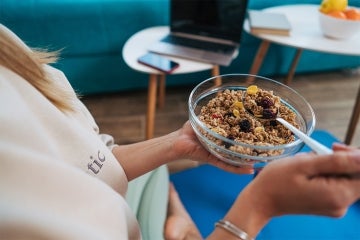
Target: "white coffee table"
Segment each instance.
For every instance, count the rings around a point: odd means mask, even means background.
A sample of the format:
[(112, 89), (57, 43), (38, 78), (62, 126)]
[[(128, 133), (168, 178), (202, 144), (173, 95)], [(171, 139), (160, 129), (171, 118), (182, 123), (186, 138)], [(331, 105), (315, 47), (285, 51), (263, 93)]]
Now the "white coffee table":
[[(122, 55), (127, 65), (134, 70), (144, 73), (149, 74), (148, 94), (146, 128), (146, 139), (152, 138), (154, 133), (155, 116), (156, 108), (156, 102), (158, 101), (159, 108), (163, 106), (165, 101), (165, 81), (166, 76), (164, 73), (138, 63), (137, 58), (148, 52), (148, 47), (152, 44), (158, 41), (169, 33), (169, 27), (165, 26), (158, 26), (145, 29), (138, 32), (128, 39), (123, 48)], [(179, 58), (166, 56), (167, 57), (179, 63), (180, 67), (175, 70), (172, 74), (181, 74), (197, 72), (208, 70), (211, 70), (211, 75), (216, 76), (220, 74), (218, 65), (216, 65)], [(159, 89), (159, 95), (157, 100), (157, 89)]]
[[(324, 37), (321, 31), (318, 19), (318, 13), (319, 5), (307, 4), (295, 4), (293, 5), (286, 5), (268, 8), (263, 10), (264, 11), (284, 13), (288, 18), (292, 27), (292, 29), (289, 36), (282, 36), (266, 34), (260, 34), (252, 35), (262, 39), (261, 43), (250, 70), (250, 74), (256, 74), (258, 73), (270, 45), (272, 43), (293, 47), (297, 49), (284, 84), (290, 84), (303, 49), (334, 54), (354, 56), (360, 56), (360, 33), (351, 39), (343, 40), (337, 40)], [(345, 143), (350, 144), (353, 137), (360, 114), (360, 88), (359, 88), (355, 104), (348, 128), (345, 138)], [(245, 21), (244, 26), (244, 30), (251, 34), (250, 32), (248, 21)]]

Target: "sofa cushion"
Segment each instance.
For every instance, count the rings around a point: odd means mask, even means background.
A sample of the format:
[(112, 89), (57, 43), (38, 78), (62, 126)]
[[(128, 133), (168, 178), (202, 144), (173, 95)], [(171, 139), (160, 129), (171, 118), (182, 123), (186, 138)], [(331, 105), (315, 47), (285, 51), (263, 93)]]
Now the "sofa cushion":
[(121, 53), (123, 44), (133, 33), (138, 31), (147, 26), (162, 25), (166, 24), (167, 14), (167, 5), (162, 1), (151, 1), (151, 5), (146, 1), (118, 0), (83, 0), (79, 1), (67, 0), (49, 0), (28, 1), (2, 0), (0, 8), (0, 13), (1, 19), (6, 19), (6, 25), (11, 29), (16, 27), (16, 32), (31, 46), (49, 47), (52, 49), (63, 49), (63, 56), (98, 55), (104, 55), (117, 53)]

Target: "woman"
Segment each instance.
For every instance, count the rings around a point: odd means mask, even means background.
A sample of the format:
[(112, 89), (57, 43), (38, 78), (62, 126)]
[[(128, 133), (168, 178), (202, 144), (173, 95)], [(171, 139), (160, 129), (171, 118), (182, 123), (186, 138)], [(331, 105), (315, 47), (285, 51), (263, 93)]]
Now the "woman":
[[(128, 183), (142, 176), (152, 175), (148, 179), (167, 179), (165, 164), (172, 163), (184, 159), (190, 159), (214, 165), (225, 170), (237, 173), (251, 173), (252, 169), (240, 168), (228, 165), (220, 161), (206, 151), (197, 140), (188, 122), (181, 129), (164, 136), (135, 144), (119, 146), (113, 143), (110, 136), (100, 134), (94, 120), (83, 104), (79, 101), (64, 74), (48, 65), (56, 59), (55, 54), (32, 51), (6, 27), (0, 26), (0, 194), (0, 235), (6, 239), (16, 239), (25, 237), (29, 239), (131, 239), (146, 238), (149, 231), (164, 233), (165, 239), (198, 239), (202, 238), (181, 203), (173, 187), (164, 180), (159, 193), (165, 193), (164, 200), (169, 195), (169, 205), (157, 206), (159, 218), (163, 215), (164, 223), (159, 223), (160, 229), (149, 229), (141, 233), (137, 220), (125, 199)], [(270, 164), (242, 191), (232, 207), (222, 221), (218, 222), (216, 227), (208, 239), (252, 239), (248, 236), (255, 237), (262, 228), (272, 217), (287, 214), (316, 214), (337, 217), (342, 216), (350, 205), (360, 197), (360, 180), (351, 176), (360, 173), (360, 151), (341, 145), (334, 145), (334, 155), (318, 156), (311, 154), (303, 154), (292, 157), (291, 161), (283, 159)], [(284, 188), (290, 189), (283, 193)]]

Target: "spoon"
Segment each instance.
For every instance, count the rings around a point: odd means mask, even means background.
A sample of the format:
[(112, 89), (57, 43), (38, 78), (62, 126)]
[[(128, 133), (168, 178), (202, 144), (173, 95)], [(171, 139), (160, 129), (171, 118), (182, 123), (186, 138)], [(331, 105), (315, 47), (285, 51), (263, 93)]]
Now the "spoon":
[[(261, 119), (271, 120), (275, 120), (279, 122), (285, 127), (287, 128), (295, 135), (300, 139), (316, 153), (319, 155), (323, 155), (332, 154), (333, 150), (329, 148), (312, 138), (307, 135), (294, 126), (283, 118), (279, 116), (279, 112), (276, 108), (276, 113), (271, 111), (266, 113), (266, 117), (264, 117), (264, 111), (262, 115), (258, 115), (254, 114), (251, 110), (245, 107), (246, 106), (245, 101), (245, 93), (243, 96), (243, 105), (245, 110), (251, 115), (256, 118)], [(356, 173), (352, 174), (334, 174), (336, 175), (331, 174), (328, 176), (335, 177), (344, 177), (352, 179), (360, 179), (360, 173)]]
[(276, 120), (291, 131), (308, 146), (315, 152), (319, 155), (332, 154), (333, 152), (333, 150), (325, 146), (319, 142), (314, 139), (310, 137), (288, 122), (284, 119), (280, 117), (276, 117), (275, 120)]
[[(312, 138), (307, 135), (295, 127), (284, 119), (280, 117), (277, 117), (274, 119), (281, 123), (287, 128), (290, 130), (300, 139), (316, 153), (319, 155), (323, 155), (332, 154), (333, 150), (325, 146), (319, 142)], [(335, 177), (344, 177), (352, 179), (360, 179), (360, 173), (356, 173), (354, 174), (340, 174), (330, 175), (328, 176)]]
[[(318, 155), (325, 155), (332, 154), (333, 150), (327, 147), (314, 139), (310, 137), (300, 130), (287, 121), (279, 115), (279, 110), (280, 109), (276, 108), (276, 114), (274, 108), (268, 112), (264, 112), (260, 115), (254, 114), (250, 109), (246, 108), (246, 94), (243, 94), (243, 100), (242, 98), (244, 108), (248, 113), (254, 117), (259, 119), (274, 120), (278, 121), (300, 139)], [(344, 177), (352, 179), (360, 179), (360, 173), (356, 173), (352, 174), (331, 174), (328, 176), (335, 177), (340, 177), (340, 178)], [(268, 102), (266, 107), (274, 107), (274, 103)], [(260, 170), (258, 170), (254, 176), (256, 176)]]
[[(310, 147), (310, 148), (319, 155), (333, 154), (333, 150), (325, 146), (324, 145), (305, 134), (284, 119), (280, 117), (276, 117), (275, 120), (279, 121), (281, 123), (290, 130), (297, 136), (299, 137), (299, 139), (303, 140), (306, 145)], [(360, 179), (360, 173), (355, 173), (353, 174), (340, 174), (330, 175), (328, 176), (335, 177), (344, 177), (352, 179)]]
[[(331, 154), (333, 153), (333, 150), (327, 147), (322, 144), (304, 133), (297, 128), (281, 117), (279, 116), (279, 112), (277, 108), (276, 113), (275, 115), (274, 113), (272, 117), (267, 116), (266, 118), (262, 116), (254, 115), (252, 111), (246, 108), (246, 104), (244, 104), (244, 106), (245, 110), (250, 114), (256, 118), (260, 119), (275, 120), (279, 122), (285, 127), (287, 128), (300, 139), (315, 152), (320, 155)], [(246, 100), (245, 94), (243, 97), (243, 104)]]

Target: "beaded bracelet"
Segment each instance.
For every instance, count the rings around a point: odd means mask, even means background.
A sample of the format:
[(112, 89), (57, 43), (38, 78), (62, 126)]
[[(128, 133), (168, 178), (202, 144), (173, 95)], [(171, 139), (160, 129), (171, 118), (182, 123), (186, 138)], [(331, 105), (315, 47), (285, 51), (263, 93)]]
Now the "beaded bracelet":
[(234, 235), (242, 240), (254, 240), (254, 238), (250, 237), (247, 233), (240, 229), (230, 222), (225, 220), (219, 220), (219, 221), (215, 223), (215, 227), (220, 227), (228, 231)]

